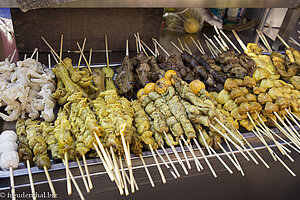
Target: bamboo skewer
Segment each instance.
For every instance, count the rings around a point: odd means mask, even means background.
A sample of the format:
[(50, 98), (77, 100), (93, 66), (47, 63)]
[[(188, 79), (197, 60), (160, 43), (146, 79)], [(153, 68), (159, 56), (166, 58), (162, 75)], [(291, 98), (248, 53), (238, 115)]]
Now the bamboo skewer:
[(158, 42), (155, 38), (152, 38), (152, 39), (164, 52), (169, 58), (170, 56), (170, 55)]
[(79, 160), (77, 156), (76, 155), (76, 160), (79, 170), (81, 174), (82, 179), (86, 189), (87, 193), (91, 192), (90, 191), (90, 189), (87, 183), (84, 173)]
[(51, 69), (51, 57), (49, 53), (48, 56), (48, 68)]
[(191, 39), (201, 54), (205, 54), (204, 53), (200, 47), (196, 42), (192, 36), (191, 35)]
[(105, 147), (106, 154), (107, 154), (109, 159), (113, 166), (112, 174), (114, 175), (114, 180), (118, 189), (120, 193), (120, 195), (122, 195), (122, 191), (121, 184), (118, 177), (117, 176), (117, 172), (112, 158), (108, 149), (106, 148)]
[[(188, 148), (188, 149), (191, 153), (194, 159), (195, 163), (197, 167), (197, 170), (200, 171), (200, 169), (203, 170), (203, 167), (197, 158), (193, 150), (189, 145), (183, 136), (184, 135), (181, 135), (181, 139), (183, 140), (185, 144)], [(198, 168), (199, 165), (200, 168)]]
[(63, 34), (61, 34), (61, 38), (60, 49), (60, 56), (59, 56), (62, 61), (62, 57), (63, 45)]
[[(76, 181), (72, 174), (70, 169), (68, 167), (68, 171), (69, 175), (70, 176), (73, 183), (81, 199), (81, 200), (85, 200), (85, 199)], [(62, 159), (63, 162), (66, 168), (66, 163), (64, 159)]]
[(33, 58), (35, 54), (38, 50), (38, 48), (35, 48), (30, 58), (33, 59)]
[(298, 140), (300, 140), (300, 136), (298, 132), (294, 127), (287, 117), (285, 115), (284, 118), (287, 122), (291, 128), (294, 132), (297, 139)]
[(180, 45), (182, 51), (186, 50), (185, 49), (183, 46), (183, 45), (179, 37), (177, 39)]
[(129, 54), (129, 49), (128, 38), (126, 41), (126, 55), (128, 58)]
[(269, 46), (266, 40), (266, 39), (262, 34), (262, 32), (259, 32), (257, 28), (256, 31), (258, 35), (262, 41), (269, 52), (272, 52), (272, 50)]
[(127, 186), (127, 182), (125, 177), (125, 173), (126, 173), (124, 169), (122, 159), (120, 154), (119, 156), (119, 161), (121, 169), (122, 177), (122, 178), (124, 185), (125, 195), (128, 196), (129, 195), (129, 191)]
[(263, 32), (260, 30), (260, 33), (266, 44), (268, 48), (270, 53), (272, 53), (272, 49), (265, 36)]
[[(295, 177), (297, 175), (285, 164), (275, 152), (273, 152), (273, 149), (272, 151), (271, 149), (272, 155), (273, 153), (276, 158), (276, 160), (277, 160), (288, 170), (291, 175)], [(266, 143), (264, 139), (262, 138), (264, 137), (260, 137), (253, 129), (252, 131), (256, 136), (257, 137), (259, 138), (261, 142), (265, 144)]]
[[(134, 177), (133, 176), (133, 181), (136, 191), (139, 191), (139, 188), (136, 181)], [(128, 183), (130, 183), (130, 180), (126, 172), (125, 175), (125, 176)]]
[(216, 59), (216, 57), (213, 50), (212, 49), (208, 41), (206, 39), (205, 41), (207, 46), (210, 52), (214, 59), (215, 57)]
[(54, 55), (52, 50), (50, 50), (50, 52), (52, 56), (57, 64), (59, 63), (55, 56), (56, 55)]
[(26, 160), (26, 161), (28, 172), (29, 179), (31, 188), (32, 198), (34, 200), (36, 200), (36, 197), (34, 184), (32, 175), (31, 171), (30, 164), (29, 160)]
[(192, 52), (186, 43), (184, 41), (185, 48), (186, 46), (186, 50), (191, 56), (192, 54)]
[(36, 62), (38, 62), (38, 60), (39, 52), (37, 50), (36, 57)]
[(204, 48), (202, 47), (201, 43), (197, 38), (197, 42), (203, 53), (205, 54)]
[(108, 47), (107, 34), (105, 34), (105, 44), (106, 56), (107, 66), (109, 69), (109, 58), (108, 51)]
[(289, 42), (290, 42), (298, 46), (299, 48), (300, 46), (300, 44), (292, 37), (290, 37)]
[(146, 43), (142, 40), (140, 40), (143, 46), (144, 46), (149, 50), (152, 55), (156, 57), (156, 55)]
[(237, 146), (239, 145), (235, 143), (228, 135), (224, 134), (219, 130), (211, 124), (209, 125), (221, 135), (225, 138), (231, 143), (233, 144), (236, 149), (237, 147), (237, 149), (243, 156), (247, 161), (251, 161), (250, 160), (244, 153), (240, 146)]
[(14, 50), (9, 62), (11, 63), (13, 60), (16, 53), (16, 49)]
[(234, 44), (222, 30), (220, 30), (220, 32), (230, 44), (240, 55), (241, 52), (239, 50)]
[[(79, 51), (80, 55), (79, 56), (78, 65), (78, 69), (80, 67), (82, 56), (81, 51)], [(85, 46), (86, 42), (86, 38), (85, 36), (82, 46), (82, 51), (84, 51)]]
[(85, 62), (89, 70), (90, 74), (92, 74), (92, 71), (90, 67), (89, 63), (86, 58), (83, 52), (83, 51), (80, 46), (78, 42), (77, 41), (77, 45)]
[(172, 41), (171, 42), (171, 43), (182, 55), (183, 51)]
[(156, 56), (155, 57), (159, 56), (159, 54), (158, 47), (156, 46), (158, 46), (154, 39), (155, 38), (152, 38), (153, 46), (154, 44), (155, 51), (154, 51)]
[(68, 153), (66, 152), (64, 153), (65, 167), (66, 171), (67, 187), (67, 191), (68, 195), (71, 195), (72, 193), (71, 183), (69, 171), (68, 157)]
[(27, 57), (27, 54), (24, 55), (24, 61)]
[[(257, 127), (249, 113), (247, 111), (246, 115), (247, 113), (248, 117), (253, 125), (257, 132), (257, 133), (262, 140), (263, 141), (264, 141), (263, 143), (266, 147), (271, 155), (273, 157), (274, 161), (278, 161), (277, 160), (273, 153), (271, 152), (273, 152), (270, 148), (266, 142), (263, 138), (263, 137), (259, 132), (258, 127)], [(254, 130), (251, 131), (254, 133)]]
[(287, 109), (285, 109), (289, 116), (294, 122), (298, 127), (300, 130), (300, 125), (299, 124), (292, 114), (294, 114)]
[(155, 162), (161, 177), (163, 183), (165, 184), (166, 182), (166, 180), (161, 168), (156, 157), (152, 147), (150, 143), (149, 146), (149, 147)]
[(246, 139), (247, 138), (243, 138), (245, 137), (238, 131), (239, 134), (250, 148), (261, 161), (265, 166), (267, 168), (271, 168), (269, 166), (265, 161), (258, 153)]
[(45, 43), (50, 49), (53, 54), (57, 57), (62, 64), (64, 64), (64, 62), (63, 62), (61, 58), (60, 60), (60, 58), (55, 51), (51, 46), (45, 39), (44, 37), (41, 37), (42, 39)]
[(100, 151), (98, 147), (94, 142), (93, 145), (99, 157), (102, 162), (105, 169), (108, 174), (109, 177), (112, 182), (115, 180), (114, 175), (109, 168)]
[(177, 177), (180, 177), (180, 175), (172, 160), (171, 159), (163, 145), (161, 145), (161, 147), (163, 151), (171, 165), (176, 174)]
[(239, 167), (239, 169), (238, 169), (241, 173), (242, 176), (245, 176), (244, 172), (236, 156), (235, 155), (235, 154), (232, 149), (226, 138), (224, 138), (225, 141), (227, 146), (228, 146), (229, 149), (236, 163)]
[(177, 178), (176, 174), (174, 173), (170, 167), (166, 162), (162, 156), (156, 148), (155, 150), (156, 154), (157, 154), (162, 162), (163, 162), (167, 169), (169, 169), (170, 172), (175, 179)]
[(139, 47), (140, 51), (143, 51), (146, 56), (149, 57), (149, 56), (146, 51), (142, 45), (140, 40), (138, 36), (135, 34), (134, 35), (135, 37), (138, 42)]
[(163, 131), (164, 135), (167, 140), (167, 141), (170, 145), (173, 152), (177, 159), (179, 163), (182, 167), (182, 168), (186, 175), (188, 175), (188, 172), (178, 153), (175, 148), (170, 141), (165, 131)]
[(92, 49), (91, 47), (89, 54), (89, 63), (88, 61), (90, 67), (91, 64), (92, 56)]
[(217, 42), (222, 49), (224, 51), (228, 51), (226, 49), (221, 42), (217, 37), (215, 34), (214, 37)]
[(238, 165), (229, 154), (219, 142), (217, 142), (218, 145), (228, 158), (233, 164), (237, 169), (238, 170), (240, 171), (240, 169)]
[(49, 185), (53, 198), (57, 198), (57, 195), (51, 179), (50, 175), (46, 166), (43, 166), (44, 171)]
[(228, 46), (221, 36), (219, 31), (217, 27), (214, 25), (214, 28), (221, 42), (225, 48), (225, 51), (229, 50), (229, 47)]
[(211, 146), (208, 146), (213, 153), (223, 165), (228, 171), (230, 174), (233, 174), (233, 172), (228, 166), (222, 159), (215, 151)]
[(290, 48), (290, 47), (278, 33), (277, 36), (280, 40), (286, 47), (286, 48)]
[(221, 53), (220, 49), (215, 45), (213, 41), (209, 38), (208, 37), (204, 32), (203, 35), (207, 40), (218, 52), (219, 53)]
[(149, 180), (152, 187), (155, 187), (155, 185), (152, 178), (150, 173), (147, 167), (147, 165), (146, 165), (142, 155), (140, 155), (140, 158), (142, 162), (145, 169), (145, 171), (147, 175)]
[(87, 164), (86, 158), (85, 155), (82, 155), (83, 161), (84, 164), (87, 177), (89, 187), (90, 191), (93, 187), (93, 186), (90, 175), (89, 170)]
[(201, 154), (205, 161), (212, 173), (215, 178), (217, 178), (217, 175), (213, 168), (208, 160), (206, 156), (202, 150), (199, 144), (195, 138), (193, 138), (194, 141)]
[(245, 53), (247, 50), (247, 48), (240, 38), (237, 34), (235, 30), (232, 30), (233, 33), (238, 42), (244, 51)]
[(186, 154), (185, 150), (182, 144), (181, 140), (179, 140), (180, 147), (184, 156), (186, 164), (187, 164), (188, 169), (191, 169), (191, 166)]
[(114, 166), (114, 171), (119, 184), (118, 186), (120, 194), (121, 195), (125, 194), (124, 193), (124, 189), (123, 191), (124, 185), (124, 184), (121, 177), (120, 171), (116, 158), (115, 154), (113, 150), (112, 146), (110, 146), (111, 155)]
[(8, 168), (10, 169), (10, 182), (11, 190), (12, 200), (16, 200), (16, 196), (15, 187), (14, 180), (13, 167)]

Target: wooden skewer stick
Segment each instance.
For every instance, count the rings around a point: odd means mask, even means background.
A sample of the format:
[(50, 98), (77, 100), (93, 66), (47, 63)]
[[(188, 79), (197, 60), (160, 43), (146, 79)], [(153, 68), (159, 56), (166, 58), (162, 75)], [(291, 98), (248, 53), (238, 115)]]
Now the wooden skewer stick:
[(206, 39), (205, 41), (207, 46), (210, 52), (214, 59), (215, 57), (216, 59), (216, 57), (213, 50), (212, 49), (208, 41)]
[(180, 38), (177, 38), (178, 41), (180, 45), (182, 51), (186, 50), (185, 49), (183, 46), (182, 42), (181, 42)]
[(171, 43), (180, 53), (184, 53), (183, 52), (172, 40)]
[(243, 139), (246, 143), (251, 149), (255, 154), (261, 161), (265, 166), (267, 168), (271, 168), (269, 166), (265, 161), (258, 153), (246, 139), (247, 138), (243, 138), (245, 137), (238, 131), (239, 134)]
[(115, 181), (114, 175), (109, 168), (106, 161), (104, 159), (98, 147), (94, 142), (93, 145), (99, 157), (102, 162), (105, 169), (108, 174), (109, 177), (112, 182)]
[(290, 48), (290, 47), (278, 33), (277, 36), (286, 47), (286, 48)]
[(299, 48), (300, 46), (300, 44), (292, 37), (291, 36), (289, 42), (290, 42), (298, 46)]
[(188, 175), (188, 172), (178, 153), (175, 148), (170, 141), (165, 131), (163, 131), (165, 137), (167, 141), (170, 145), (173, 152), (177, 159), (179, 163), (182, 167), (182, 168), (186, 175)]
[(142, 155), (140, 155), (140, 158), (142, 162), (145, 169), (145, 171), (147, 175), (149, 180), (152, 187), (155, 187), (155, 185), (152, 178), (150, 173), (147, 167), (147, 165), (146, 165)]
[(220, 41), (225, 48), (225, 51), (229, 50), (229, 47), (228, 46), (221, 36), (219, 31), (217, 27), (214, 25), (214, 28), (218, 36)]
[(90, 73), (91, 75), (92, 73), (92, 71), (90, 67), (89, 63), (86, 58), (83, 52), (83, 51), (80, 46), (78, 42), (77, 41), (77, 45), (80, 51), (83, 58), (84, 58), (84, 62), (85, 61)]
[(201, 44), (201, 43), (197, 38), (197, 42), (203, 53), (204, 55), (205, 53), (204, 49)]
[(128, 38), (126, 41), (126, 56), (129, 57), (129, 49)]
[(219, 142), (217, 142), (218, 145), (228, 158), (233, 164), (237, 169), (238, 170), (240, 171), (240, 169), (238, 165), (229, 154)]
[(180, 175), (172, 160), (166, 150), (162, 144), (161, 147), (163, 151), (171, 165), (176, 174), (177, 177), (180, 177)]
[(36, 62), (38, 62), (39, 52), (37, 50), (36, 57)]
[(295, 138), (291, 136), (288, 132), (283, 129), (284, 128), (280, 126), (278, 122), (273, 119), (272, 118), (274, 125), (275, 123), (275, 125), (287, 138), (293, 142), (295, 146), (300, 149), (300, 147), (299, 142), (295, 140)]
[(87, 192), (88, 194), (90, 191), (90, 189), (87, 183), (84, 173), (79, 160), (77, 156), (76, 157), (77, 165), (78, 165), (80, 173), (81, 173), (81, 176)]
[(61, 34), (61, 38), (60, 49), (60, 56), (59, 56), (61, 60), (62, 58), (63, 44), (63, 34)]
[(135, 33), (134, 35), (135, 37), (138, 42), (139, 47), (140, 51), (143, 51), (146, 56), (149, 57), (149, 56), (144, 48), (141, 43), (139, 38)]
[(228, 166), (222, 159), (215, 151), (210, 145), (209, 147), (210, 149), (213, 153), (223, 165), (228, 171), (230, 174), (233, 174), (233, 172)]
[(245, 45), (242, 41), (240, 37), (238, 35), (235, 30), (232, 30), (232, 31), (238, 42), (244, 51), (245, 53), (247, 51), (247, 47)]
[(102, 155), (103, 153), (104, 158), (103, 162), (105, 161), (107, 165), (109, 170), (112, 171), (113, 169), (112, 165), (113, 166), (109, 159), (107, 154), (104, 148), (104, 147), (96, 133), (94, 131), (94, 136), (96, 139), (96, 141), (98, 145), (100, 148)]
[(156, 57), (156, 55), (146, 43), (142, 40), (139, 41), (142, 43), (143, 47), (144, 46), (149, 50), (152, 55)]
[(161, 177), (163, 183), (165, 184), (166, 182), (166, 180), (161, 168), (159, 163), (158, 162), (158, 161), (151, 145), (150, 143), (149, 146), (149, 147), (155, 162)]
[(9, 62), (11, 63), (13, 60), (16, 53), (16, 48), (13, 53)]
[(266, 44), (269, 50), (269, 52), (272, 52), (272, 49), (265, 36), (263, 32), (260, 30), (260, 33)]
[(34, 186), (33, 179), (31, 171), (30, 164), (29, 160), (26, 160), (26, 161), (28, 172), (29, 179), (31, 188), (32, 198), (34, 200), (36, 200), (35, 188)]
[(53, 198), (57, 198), (57, 195), (51, 179), (50, 175), (46, 166), (43, 166), (44, 171), (49, 185)]
[(239, 50), (234, 44), (222, 30), (220, 30), (220, 32), (230, 44), (240, 55), (241, 52)]
[(186, 50), (191, 56), (192, 54), (192, 52), (186, 43), (184, 41), (185, 48), (186, 46)]
[(282, 154), (285, 155), (285, 152), (282, 148), (282, 146), (279, 142), (278, 143), (270, 132), (269, 129), (263, 121), (258, 112), (256, 111), (255, 111), (257, 116), (258, 116), (259, 119), (261, 123), (264, 127), (264, 131), (265, 129), (266, 131), (264, 134), (268, 136), (272, 141), (273, 139), (273, 141)]
[(138, 55), (140, 51), (139, 52), (138, 42), (136, 38), (136, 50)]
[(89, 57), (89, 63), (88, 61), (90, 67), (91, 64), (92, 56), (92, 48), (90, 48)]
[[(82, 56), (81, 51), (80, 54), (78, 64), (78, 69), (80, 67)], [(84, 51), (85, 46), (86, 42), (86, 38), (85, 36), (82, 47), (82, 51)]]
[(49, 53), (48, 55), (48, 66), (50, 70), (51, 68), (51, 57)]
[(286, 122), (287, 120), (287, 122), (293, 131), (296, 137), (295, 139), (297, 139), (299, 141), (300, 140), (300, 136), (298, 132), (294, 127), (287, 117), (285, 115), (284, 118)]
[(127, 163), (128, 169), (129, 167), (130, 178), (131, 192), (134, 193), (135, 191), (135, 189), (133, 181), (134, 177), (133, 179), (133, 173), (132, 169), (130, 153), (129, 148), (129, 144), (127, 149), (127, 147), (124, 135), (125, 130), (127, 125), (126, 126), (126, 122), (121, 129), (120, 133), (121, 137), (121, 138), (123, 145), (124, 150)]
[[(85, 199), (80, 189), (80, 188), (77, 183), (71, 172), (71, 171), (68, 167), (68, 171), (69, 175), (70, 176), (73, 183), (81, 199), (81, 200), (85, 200)], [(66, 168), (67, 168), (66, 165), (67, 162), (63, 159), (62, 160), (63, 162)]]
[[(203, 170), (203, 167), (197, 158), (193, 150), (189, 145), (183, 136), (184, 135), (181, 135), (181, 139), (183, 140), (185, 144), (188, 148), (188, 149), (191, 153), (194, 159), (194, 161), (198, 171)], [(198, 168), (199, 165), (200, 169)]]
[(224, 51), (228, 51), (226, 49), (221, 42), (217, 37), (215, 34), (214, 37), (217, 42), (222, 49)]
[(56, 55), (54, 55), (52, 50), (50, 50), (50, 52), (56, 63), (57, 65), (59, 63), (55, 56)]
[(109, 69), (109, 60), (108, 47), (107, 34), (105, 34), (105, 44), (106, 56), (107, 66)]
[(51, 46), (45, 39), (45, 38), (41, 36), (41, 38), (49, 48), (52, 52), (59, 60), (63, 65), (65, 63), (61, 60), (63, 59), (60, 59), (60, 58), (55, 51)]
[(32, 59), (35, 54), (38, 50), (38, 48), (35, 48), (30, 58)]
[(226, 138), (224, 138), (225, 141), (227, 146), (229, 149), (235, 161), (239, 167), (239, 171), (240, 171), (242, 176), (245, 176), (244, 172), (239, 162), (238, 161), (237, 156), (236, 158), (235, 154), (232, 149)]
[(120, 154), (119, 156), (119, 160), (122, 176), (122, 180), (124, 184), (125, 195), (128, 196), (129, 195), (129, 191), (127, 186), (127, 182), (125, 177), (125, 173), (126, 173), (124, 169), (122, 159)]
[[(139, 188), (136, 181), (134, 177), (133, 176), (133, 181), (136, 191), (139, 191)], [(126, 172), (125, 175), (125, 176), (128, 183), (130, 183), (130, 180)]]
[(287, 109), (285, 109), (289, 116), (294, 122), (298, 127), (300, 130), (300, 125), (299, 124), (292, 114), (294, 114)]
[(65, 167), (66, 171), (67, 187), (67, 191), (68, 195), (71, 195), (72, 193), (71, 183), (69, 171), (68, 157), (68, 153), (66, 152), (64, 153)]
[(8, 168), (10, 169), (10, 180), (11, 190), (12, 200), (16, 200), (16, 196), (15, 187), (14, 180), (13, 167)]
[[(261, 139), (261, 141), (265, 141), (262, 143), (264, 144), (271, 155), (273, 157), (274, 161), (278, 161), (277, 160), (275, 156), (272, 152), (273, 152), (266, 142), (263, 137), (260, 133), (257, 126), (256, 125), (253, 120), (249, 113), (247, 111), (246, 115), (247, 113), (248, 117), (256, 130), (258, 135)], [(252, 128), (252, 132), (254, 133), (254, 131)]]
[(271, 50), (266, 42), (265, 38), (263, 37), (261, 32), (257, 31), (259, 30), (257, 28), (256, 31), (259, 37), (262, 41), (265, 46), (269, 52), (272, 52), (272, 50)]
[(113, 165), (113, 167), (112, 174), (114, 175), (114, 179), (117, 187), (120, 193), (121, 196), (121, 191), (120, 186), (121, 188), (121, 183), (120, 183), (118, 178), (116, 174), (117, 173), (115, 167), (115, 165), (114, 164), (111, 156), (108, 149), (106, 147), (105, 149), (106, 153), (108, 156), (110, 161)]
[(203, 35), (214, 48), (220, 53), (221, 53), (220, 49), (215, 45), (213, 41), (209, 38), (207, 36), (204, 32)]
[(26, 60), (27, 56), (27, 54), (24, 55), (24, 60)]
[(233, 144), (236, 149), (237, 147), (237, 149), (243, 156), (247, 161), (251, 161), (250, 160), (244, 153), (241, 147), (237, 144), (226, 134), (224, 134), (214, 126), (211, 124), (210, 125), (211, 127), (221, 135), (225, 138), (231, 143)]
[(155, 150), (156, 154), (157, 154), (162, 162), (163, 162), (167, 169), (169, 169), (170, 172), (175, 179), (177, 178), (176, 174), (175, 174), (168, 164), (166, 162), (162, 156), (156, 148)]
[(296, 135), (295, 134), (294, 132), (293, 134), (293, 132), (286, 124), (275, 111), (274, 113), (277, 118), (278, 118), (281, 123), (282, 124), (283, 124), (286, 129), (290, 134), (294, 139), (295, 137), (296, 142), (297, 140), (299, 144), (300, 142), (299, 141), (299, 137), (298, 139)]
[[(291, 175), (295, 177), (297, 175), (285, 164), (275, 152), (273, 152), (273, 149), (272, 151), (271, 149), (272, 155), (273, 153), (276, 158), (276, 160), (277, 160), (288, 170)], [(266, 143), (264, 139), (263, 138), (263, 137), (258, 136), (258, 135), (253, 129), (252, 131), (256, 136), (257, 137), (260, 139), (262, 143)]]
[(119, 184), (118, 187), (120, 194), (121, 195), (125, 194), (124, 193), (124, 189), (123, 191), (124, 186), (121, 176), (119, 169), (118, 164), (116, 160), (115, 154), (113, 150), (112, 146), (110, 146), (110, 149), (113, 162), (114, 166), (114, 172), (116, 176), (116, 180), (117, 179)]
[(206, 156), (202, 150), (198, 142), (194, 137), (193, 139), (194, 141), (201, 154), (204, 159), (206, 163), (210, 169), (214, 177), (217, 178), (217, 175), (213, 168), (208, 160)]
[(202, 50), (196, 42), (192, 36), (191, 35), (191, 39), (201, 54), (205, 54), (202, 52)]
[(170, 54), (159, 44), (161, 43), (157, 43), (159, 42), (154, 38), (152, 38), (157, 45), (161, 48), (168, 57), (170, 57)]
[(90, 191), (93, 187), (93, 186), (90, 175), (89, 170), (87, 164), (86, 158), (85, 155), (82, 155), (84, 165), (87, 177), (89, 187)]
[(185, 150), (182, 144), (181, 140), (179, 140), (179, 143), (183, 154), (187, 165), (189, 170), (190, 168), (191, 170), (191, 166), (186, 154)]

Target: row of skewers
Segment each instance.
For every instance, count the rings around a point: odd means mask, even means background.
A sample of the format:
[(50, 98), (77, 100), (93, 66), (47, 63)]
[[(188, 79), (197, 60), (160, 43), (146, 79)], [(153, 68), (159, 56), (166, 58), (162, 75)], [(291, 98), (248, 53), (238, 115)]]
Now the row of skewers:
[[(120, 123), (116, 126), (116, 136), (108, 131), (104, 134), (107, 138), (100, 138), (98, 143), (97, 137), (99, 139), (100, 134), (102, 131), (98, 131), (98, 135), (95, 130), (101, 130), (100, 125), (104, 132), (111, 127), (102, 126), (104, 123), (111, 125), (112, 123), (108, 123), (109, 117), (107, 119), (103, 116), (111, 114), (104, 112), (110, 109), (117, 111), (113, 109), (113, 105), (122, 106), (121, 102), (125, 105), (131, 102), (126, 102), (126, 99), (121, 99), (118, 96), (115, 89), (104, 91), (102, 95), (100, 93), (99, 97), (94, 100), (93, 104), (94, 107), (99, 106), (97, 110), (94, 111), (98, 117), (99, 116), (98, 122), (100, 121), (99, 125), (95, 124), (96, 117), (91, 117), (93, 111), (92, 111), (87, 103), (89, 101), (89, 98), (93, 98), (89, 93), (93, 93), (93, 92), (87, 92), (82, 93), (81, 87), (72, 84), (73, 81), (72, 78), (65, 80), (67, 74), (71, 74), (70, 69), (67, 68), (66, 63), (68, 62), (62, 62), (62, 59), (57, 56), (57, 59), (61, 62), (56, 66), (57, 74), (61, 73), (57, 77), (60, 78), (63, 84), (62, 90), (70, 94), (66, 99), (68, 102), (66, 103), (63, 109), (59, 110), (58, 119), (56, 120), (52, 135), (53, 140), (55, 141), (54, 138), (59, 142), (47, 142), (47, 139), (44, 142), (50, 146), (52, 156), (56, 156), (63, 159), (66, 165), (66, 176), (68, 181), (70, 175), (67, 162), (70, 159), (78, 159), (76, 156), (72, 158), (73, 153), (71, 150), (73, 145), (73, 148), (82, 156), (84, 162), (85, 159), (83, 158), (87, 151), (86, 146), (81, 144), (91, 144), (89, 148), (94, 147), (94, 150), (97, 152), (103, 163), (111, 179), (116, 181), (120, 194), (122, 190), (125, 189), (125, 193), (126, 193), (125, 185), (126, 181), (124, 177), (123, 178), (124, 181), (121, 180), (121, 175), (123, 172), (120, 174), (119, 167), (117, 168), (117, 158), (116, 163), (113, 158), (118, 156), (115, 155), (115, 150), (119, 154), (120, 159), (122, 154), (125, 156), (129, 168), (131, 164), (128, 148), (131, 144), (131, 150), (142, 158), (141, 150), (143, 147), (149, 148), (153, 154), (154, 159), (160, 172), (163, 182), (166, 181), (159, 165), (154, 151), (159, 155), (159, 152), (155, 149), (160, 146), (162, 149), (164, 149), (163, 145), (158, 145), (158, 142), (164, 141), (162, 139), (155, 140), (155, 133), (166, 141), (165, 142), (171, 147), (175, 154), (178, 155), (174, 146), (178, 144), (182, 147), (185, 143), (194, 159), (199, 172), (202, 167), (189, 143), (192, 141), (199, 147), (200, 153), (202, 151), (202, 154), (205, 159), (205, 155), (200, 147), (198, 141), (205, 147), (208, 149), (209, 153), (213, 152), (220, 159), (222, 159), (215, 152), (213, 148), (209, 147), (209, 144), (205, 138), (204, 131), (199, 133), (198, 137), (194, 136), (196, 132), (193, 134), (190, 128), (185, 126), (181, 132), (170, 127), (178, 127), (178, 124), (182, 125), (188, 123), (186, 121), (190, 116), (181, 117), (184, 116), (184, 113), (175, 113), (176, 106), (172, 107), (173, 103), (175, 105), (181, 104), (187, 104), (183, 106), (181, 105), (177, 108), (186, 107), (186, 110), (190, 105), (184, 102), (179, 98), (188, 99), (189, 101), (196, 102), (197, 105), (199, 99), (203, 100), (201, 98), (196, 96), (189, 86), (178, 78), (177, 75), (172, 75), (169, 78), (174, 81), (174, 87), (169, 85), (169, 87), (165, 88), (163, 84), (159, 88), (162, 89), (160, 93), (153, 91), (146, 95), (141, 95), (142, 98), (139, 99), (143, 102), (140, 104), (137, 100), (131, 104), (134, 111), (133, 114), (127, 113), (132, 119), (123, 121), (130, 128), (135, 127), (138, 131), (132, 133), (140, 134), (138, 137), (132, 137), (132, 141), (125, 136), (129, 135), (127, 128), (124, 130), (121, 125), (123, 124)], [(218, 118), (214, 119), (214, 123), (207, 124), (220, 136), (224, 137), (225, 141), (231, 142), (239, 150), (243, 148), (248, 153), (251, 158), (254, 156), (250, 156), (251, 153), (246, 149), (242, 141), (244, 140), (238, 132), (233, 133), (234, 129), (231, 130), (225, 128), (217, 120), (219, 120)], [(172, 116), (168, 117), (168, 119), (171, 118), (167, 124), (167, 121), (163, 125), (166, 115), (162, 115), (162, 111), (166, 111), (164, 105), (170, 105), (169, 112), (173, 109)], [(131, 189), (134, 193), (135, 187), (133, 175), (132, 171), (130, 172), (130, 181)], [(155, 105), (156, 108), (154, 114), (148, 110), (152, 110), (152, 109), (146, 109), (150, 102), (150, 105)], [(47, 162), (42, 162), (42, 159), (38, 165), (38, 159), (34, 159), (38, 166), (47, 166)], [(184, 170), (187, 173), (183, 163), (179, 156), (176, 157)], [(216, 174), (206, 158), (205, 160), (216, 178)], [(141, 121), (146, 122), (149, 120), (150, 128), (147, 129), (145, 123), (140, 123)], [(210, 97), (208, 98), (204, 90), (204, 100), (214, 100)], [(34, 149), (35, 145), (40, 146), (43, 142), (40, 141), (32, 144)], [(43, 128), (51, 130), (51, 125), (42, 125)], [(112, 76), (111, 75), (105, 78), (105, 81), (112, 81)], [(166, 102), (166, 97), (169, 94), (171, 103)], [(175, 172), (173, 175), (178, 177), (178, 171), (172, 166)], [(90, 68), (88, 61), (87, 64), (88, 68), (81, 71), (88, 72)], [(85, 128), (89, 130), (85, 132), (79, 129)], [(221, 149), (222, 145), (220, 144), (220, 141), (216, 143)], [(74, 136), (76, 137), (76, 142), (72, 142), (71, 138), (74, 139)], [(62, 142), (61, 138), (66, 139), (66, 144)], [(34, 154), (37, 157), (41, 155), (45, 155), (38, 152), (37, 155)], [(151, 136), (151, 127), (153, 131), (154, 137)], [(91, 124), (91, 126), (83, 127), (85, 124)], [(89, 177), (88, 170), (86, 166), (87, 177)], [(109, 102), (109, 104), (105, 101), (106, 99), (113, 102)], [(232, 172), (226, 164), (224, 166)], [(183, 136), (183, 132), (185, 133), (187, 139)], [(83, 108), (79, 113), (78, 108)], [(88, 186), (90, 190), (92, 187), (91, 184)], [(106, 107), (113, 103), (112, 107)], [(148, 172), (149, 180), (152, 180)], [(81, 70), (74, 68), (80, 73)], [(67, 73), (64, 73), (66, 69), (69, 70)], [(86, 60), (85, 56), (81, 54), (83, 58)], [(143, 120), (138, 120), (140, 116)], [(238, 162), (234, 162), (236, 167)], [(242, 171), (241, 167), (237, 167), (241, 171)], [(166, 130), (171, 129), (170, 133)], [(97, 86), (94, 92), (97, 92)], [(120, 113), (119, 116), (126, 113)], [(46, 132), (44, 138), (47, 138)], [(100, 149), (97, 150), (97, 144)], [(150, 181), (153, 187), (154, 183)], [(106, 141), (103, 146), (102, 142)], [(223, 128), (223, 131), (221, 131), (219, 129)], [(272, 155), (275, 157), (274, 151)], [(243, 155), (247, 158), (250, 159), (244, 154)], [(119, 117), (116, 119), (123, 119)], [(215, 127), (218, 125), (220, 128)], [(54, 52), (52, 48), (52, 51), (54, 55)], [(90, 89), (90, 86), (86, 87)], [(162, 103), (164, 99), (165, 101), (164, 103)], [(201, 102), (200, 105), (204, 105)], [(211, 116), (215, 116), (212, 113)], [(132, 116), (138, 116), (138, 117), (132, 117)], [(197, 115), (196, 118), (200, 118)], [(58, 144), (58, 146), (52, 144)], [(169, 160), (171, 164), (173, 162)], [(260, 156), (258, 157), (263, 160)], [(177, 94), (175, 94), (175, 89)], [(144, 111), (149, 111), (149, 113)], [(68, 183), (68, 188), (69, 188), (69, 183)], [(106, 103), (106, 106), (103, 104)], [(158, 131), (160, 134), (157, 134)]]

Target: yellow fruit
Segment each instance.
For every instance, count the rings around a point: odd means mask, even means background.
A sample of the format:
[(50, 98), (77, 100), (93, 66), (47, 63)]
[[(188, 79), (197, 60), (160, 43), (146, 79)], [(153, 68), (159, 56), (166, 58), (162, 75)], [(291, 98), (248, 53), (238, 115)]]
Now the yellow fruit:
[(170, 80), (166, 78), (162, 78), (160, 79), (156, 82), (155, 91), (160, 94), (162, 94), (172, 85)]
[(156, 84), (154, 83), (149, 83), (147, 84), (146, 84), (144, 88), (145, 94), (149, 94), (150, 92), (154, 92), (155, 90), (155, 88)]
[(146, 95), (145, 90), (143, 87), (142, 89), (140, 89), (137, 93), (137, 98), (139, 99), (142, 95)]
[(197, 79), (196, 79), (190, 83), (189, 86), (191, 90), (192, 90), (194, 94), (198, 95), (201, 90), (201, 89), (205, 89), (205, 84), (199, 80)]

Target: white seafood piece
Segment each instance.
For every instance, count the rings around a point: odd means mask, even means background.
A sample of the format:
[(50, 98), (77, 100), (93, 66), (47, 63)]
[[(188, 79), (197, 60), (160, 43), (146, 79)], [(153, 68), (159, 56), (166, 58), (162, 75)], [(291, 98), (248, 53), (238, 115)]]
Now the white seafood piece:
[(1, 156), (0, 163), (0, 167), (3, 169), (7, 169), (7, 171), (10, 167), (17, 168), (19, 164), (19, 156), (17, 152), (15, 151), (6, 151), (8, 152), (4, 152)]
[(10, 141), (4, 142), (3, 140), (0, 144), (1, 144), (0, 147), (0, 155), (2, 156), (3, 153), (9, 151), (17, 151), (18, 147), (17, 143), (15, 142)]
[(5, 142), (10, 142), (8, 141), (15, 142), (17, 141), (17, 134), (12, 130), (5, 130), (7, 131), (3, 131), (0, 136), (0, 143)]

